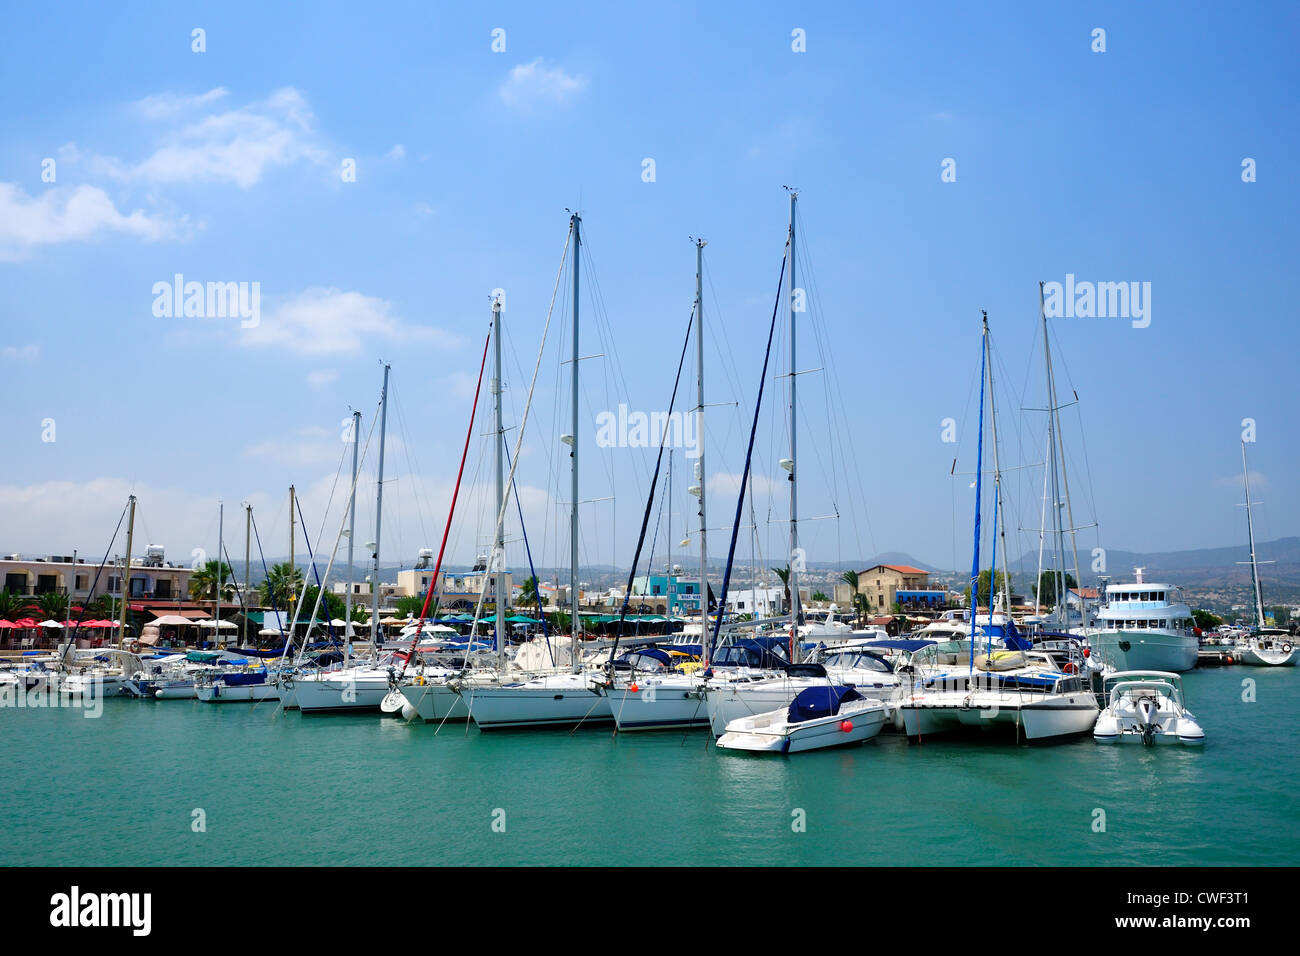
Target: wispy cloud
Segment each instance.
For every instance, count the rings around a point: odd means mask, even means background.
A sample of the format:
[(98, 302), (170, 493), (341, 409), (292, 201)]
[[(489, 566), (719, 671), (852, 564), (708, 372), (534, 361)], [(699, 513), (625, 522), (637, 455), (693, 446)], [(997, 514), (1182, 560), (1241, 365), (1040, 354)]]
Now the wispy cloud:
[(308, 373), (306, 380), (308, 385), (314, 389), (320, 390), (335, 382), (339, 376), (338, 371), (333, 369), (323, 369)]
[(254, 346), (278, 346), (303, 355), (348, 354), (370, 349), (373, 344), (421, 344), (437, 347), (449, 347), (459, 342), (456, 337), (442, 330), (410, 323), (399, 318), (390, 302), (380, 298), (334, 288), (310, 288), (283, 303), (264, 316), (258, 326), (241, 331), (241, 341)]
[(6, 346), (0, 350), (0, 357), (10, 361), (33, 362), (39, 358), (41, 347), (37, 344), (27, 344), (22, 346)]
[(569, 74), (561, 67), (548, 67), (540, 57), (531, 62), (515, 66), (498, 90), (502, 102), (514, 109), (526, 110), (543, 105), (565, 105), (586, 87), (586, 79), (580, 75)]
[(386, 155), (387, 158), (395, 160), (400, 160), (404, 158), (406, 154), (402, 144), (395, 144), (392, 148)]
[(185, 223), (147, 214), (138, 209), (126, 214), (119, 211), (111, 198), (99, 187), (82, 185), (75, 188), (55, 187), (37, 197), (30, 197), (14, 183), (0, 183), (0, 260), (17, 260), (36, 247), (72, 241), (85, 241), (103, 233), (125, 233), (147, 241), (167, 238), (179, 232)]
[(82, 162), (90, 173), (124, 183), (165, 184), (190, 183), (228, 183), (247, 189), (259, 183), (269, 171), (305, 162), (322, 165), (328, 161), (328, 151), (314, 130), (314, 120), (304, 96), (293, 87), (285, 87), (258, 101), (237, 108), (213, 109), (229, 94), (221, 87), (199, 95), (160, 93), (135, 102), (132, 110), (151, 124), (166, 127), (156, 136), (161, 145), (138, 163), (109, 155), (85, 154), (74, 144), (68, 144), (59, 151), (65, 162)]

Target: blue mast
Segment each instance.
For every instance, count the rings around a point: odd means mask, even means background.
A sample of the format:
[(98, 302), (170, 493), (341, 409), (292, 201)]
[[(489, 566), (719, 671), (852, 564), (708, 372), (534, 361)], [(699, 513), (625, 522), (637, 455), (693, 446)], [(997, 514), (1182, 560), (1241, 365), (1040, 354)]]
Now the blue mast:
[(977, 460), (973, 555), (971, 577), (971, 602), (972, 606), (970, 639), (971, 647), (968, 674), (973, 674), (974, 641), (978, 603), (979, 556), (980, 550), (982, 475), (982, 448), (985, 395), (986, 354), (982, 332), (981, 352), (980, 395), (980, 404), (978, 422)]

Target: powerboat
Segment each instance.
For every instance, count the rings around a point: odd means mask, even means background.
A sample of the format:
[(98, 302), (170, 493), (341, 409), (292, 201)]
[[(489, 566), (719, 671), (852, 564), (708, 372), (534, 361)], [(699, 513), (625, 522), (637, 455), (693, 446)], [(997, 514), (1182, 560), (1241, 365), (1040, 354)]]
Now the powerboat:
[(868, 699), (851, 686), (826, 683), (802, 689), (786, 707), (763, 713), (739, 718), (728, 723), (716, 743), (721, 749), (765, 753), (794, 753), (858, 743), (876, 736), (887, 719), (885, 704)]
[(1203, 731), (1196, 719), (1186, 708), (1180, 676), (1171, 672), (1147, 671), (1125, 671), (1108, 675), (1103, 682), (1103, 691), (1107, 702), (1096, 721), (1092, 737), (1099, 743), (1139, 742), (1147, 746), (1169, 744), (1202, 745), (1205, 739)]

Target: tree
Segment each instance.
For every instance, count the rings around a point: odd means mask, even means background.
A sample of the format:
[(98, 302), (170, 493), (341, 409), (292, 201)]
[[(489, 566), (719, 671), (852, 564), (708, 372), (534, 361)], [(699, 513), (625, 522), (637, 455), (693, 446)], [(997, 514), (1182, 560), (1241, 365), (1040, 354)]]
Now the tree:
[[(1054, 570), (1045, 570), (1040, 574), (1039, 583), (1034, 590), (1041, 605), (1049, 607), (1058, 603), (1056, 592), (1056, 584), (1058, 572)], [(1073, 575), (1067, 572), (1065, 575), (1066, 589), (1076, 589), (1078, 585)]]
[(291, 608), (291, 603), (302, 590), (303, 576), (300, 570), (288, 562), (283, 562), (270, 567), (266, 578), (259, 586), (259, 597), (263, 606), (277, 608), (283, 612)]
[(812, 594), (811, 599), (814, 602), (826, 602), (828, 599), (827, 595), (819, 590)]
[[(990, 583), (992, 579), (992, 573), (990, 569), (980, 570), (978, 578), (978, 606), (990, 607)], [(1006, 571), (998, 570), (997, 575), (997, 592), (1009, 594)], [(969, 585), (965, 590), (967, 605), (971, 606)]]
[(870, 611), (868, 599), (865, 594), (855, 593), (853, 597), (853, 604), (858, 616), (859, 624), (863, 620)]
[(423, 596), (402, 596), (397, 598), (395, 604), (396, 612), (399, 617), (413, 617), (419, 614), (423, 608)]
[(1208, 611), (1200, 609), (1193, 609), (1193, 615), (1196, 627), (1202, 630), (1212, 630), (1224, 623), (1224, 619)]
[(523, 580), (521, 587), (521, 603), (527, 605), (535, 605), (537, 601), (536, 579), (532, 575)]
[(189, 591), (193, 601), (216, 600), (218, 580), (222, 582), (221, 600), (226, 601), (233, 601), (235, 590), (235, 581), (230, 565), (213, 559), (194, 571), (189, 582)]
[(69, 604), (68, 596), (55, 592), (47, 592), (37, 596), (36, 607), (45, 618), (62, 622), (66, 617)]
[(0, 591), (0, 619), (12, 621), (24, 617), (33, 610), (32, 601), (28, 597), (8, 591)]
[(858, 573), (854, 570), (846, 570), (840, 574), (840, 580), (850, 586), (851, 594), (850, 603), (856, 612), (860, 623), (865, 605), (865, 596), (859, 593), (860, 582)]
[(792, 608), (791, 599), (791, 593), (789, 585), (790, 569), (788, 566), (784, 568), (773, 568), (771, 569), (781, 580), (784, 587), (784, 607), (787, 611)]

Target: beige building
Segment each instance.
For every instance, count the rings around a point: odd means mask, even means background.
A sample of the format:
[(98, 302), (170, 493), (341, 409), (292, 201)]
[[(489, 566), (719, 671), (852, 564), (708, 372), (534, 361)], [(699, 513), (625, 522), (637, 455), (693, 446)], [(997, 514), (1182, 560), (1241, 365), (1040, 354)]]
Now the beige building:
[[(907, 606), (917, 602), (918, 598), (942, 604), (947, 589), (931, 589), (928, 582), (929, 572), (911, 566), (882, 564), (865, 570), (858, 571), (858, 592), (867, 598), (869, 611), (876, 613), (889, 613), (896, 602)], [(853, 591), (847, 583), (838, 583), (835, 589), (835, 602), (845, 610), (853, 608)]]
[[(25, 596), (39, 596), (46, 593), (57, 593), (69, 597), (74, 604), (102, 594), (121, 597), (123, 572), (120, 559), (108, 562), (100, 572), (98, 560), (66, 555), (25, 558), (17, 554), (8, 554), (0, 562), (0, 585), (8, 592)], [(149, 601), (189, 601), (188, 587), (192, 568), (165, 563), (162, 548), (151, 547), (145, 556), (132, 560), (127, 588), (129, 599)]]

